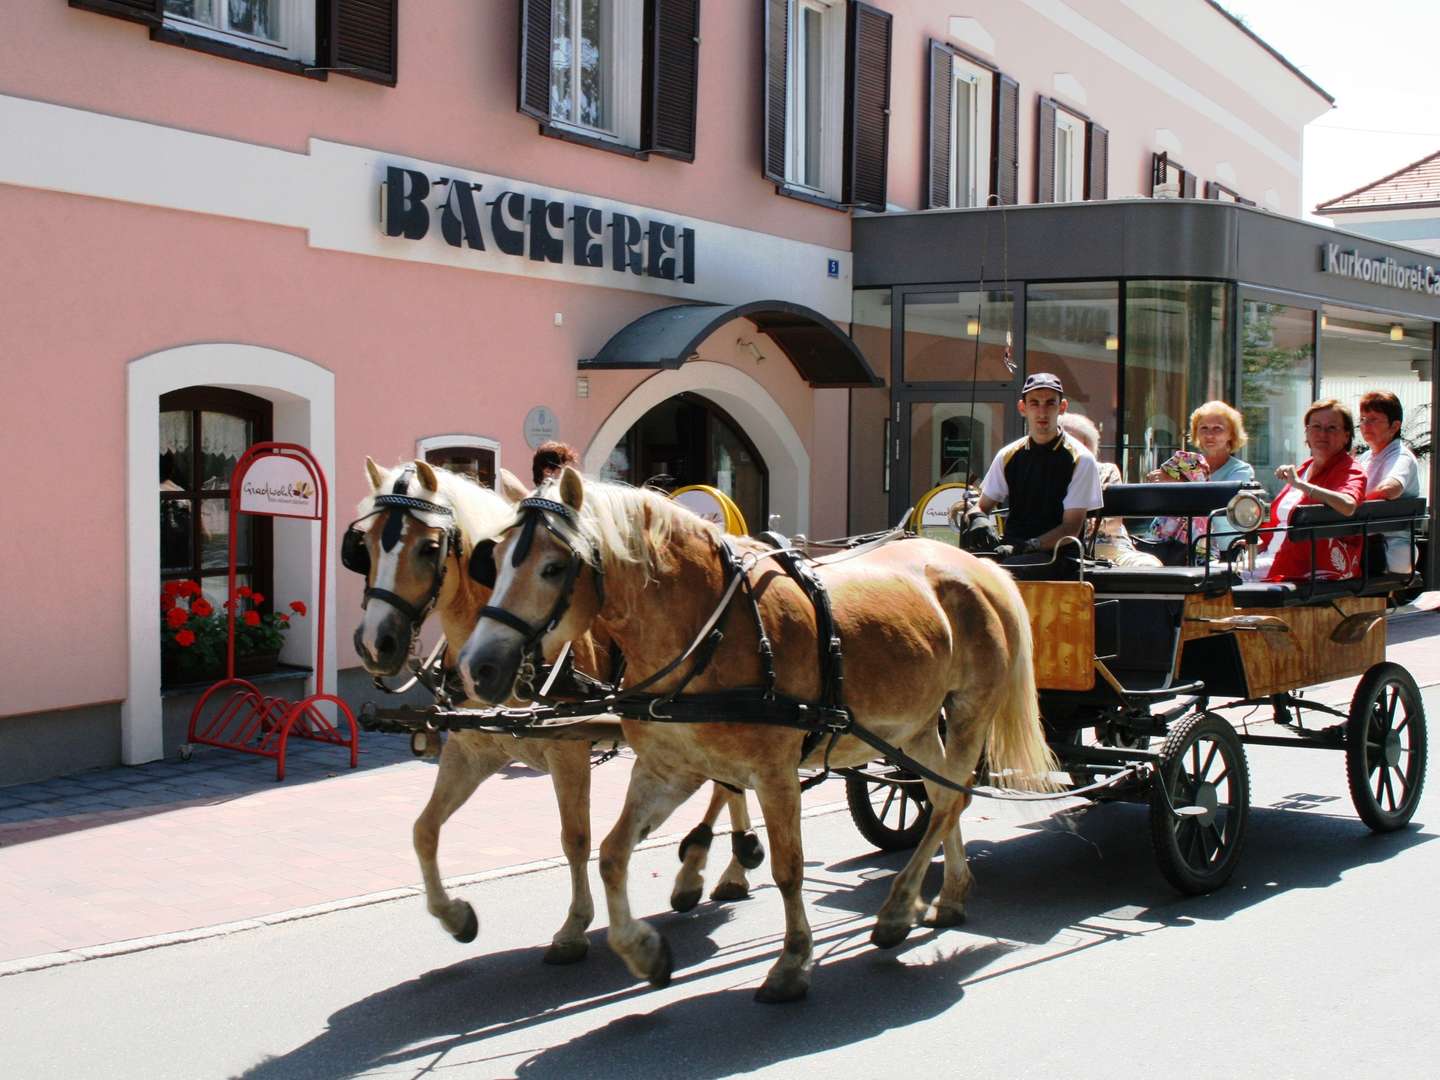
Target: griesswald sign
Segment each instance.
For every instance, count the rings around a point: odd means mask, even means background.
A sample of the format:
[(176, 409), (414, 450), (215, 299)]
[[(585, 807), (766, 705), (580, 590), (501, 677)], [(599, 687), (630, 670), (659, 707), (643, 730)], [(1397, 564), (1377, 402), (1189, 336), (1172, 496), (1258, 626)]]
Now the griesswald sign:
[(389, 165), (382, 187), (383, 231), (389, 237), (423, 241), (437, 219), (442, 241), (455, 248), (494, 252), (513, 257), (691, 284), (695, 283), (695, 229), (656, 219), (644, 221), (633, 215), (507, 189), (484, 191), (486, 185), (444, 176), (432, 178), (416, 170)]
[(1440, 296), (1440, 273), (1432, 266), (1425, 264), (1405, 266), (1388, 257), (1376, 258), (1361, 255), (1357, 250), (1342, 250), (1337, 243), (1321, 244), (1321, 268), (1323, 272), (1376, 284)]

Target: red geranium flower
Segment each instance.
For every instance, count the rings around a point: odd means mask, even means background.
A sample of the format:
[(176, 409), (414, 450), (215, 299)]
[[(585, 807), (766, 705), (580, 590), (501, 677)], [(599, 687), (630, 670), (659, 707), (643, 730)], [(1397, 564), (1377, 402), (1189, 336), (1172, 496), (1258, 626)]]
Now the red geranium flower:
[(253, 594), (253, 590), (248, 586), (244, 586), (242, 585), (236, 589), (236, 596), (242, 598), (251, 597)]
[(166, 618), (168, 625), (172, 628), (178, 628), (184, 625), (189, 618), (189, 614), (185, 609), (178, 607), (173, 607), (166, 614)]
[(265, 598), (264, 595), (257, 592), (250, 592), (250, 598), (254, 604), (258, 606), (263, 603)]
[(179, 591), (181, 595), (188, 596), (196, 596), (201, 594), (201, 587), (197, 582), (190, 580), (186, 580), (181, 582)]
[(182, 647), (189, 647), (195, 642), (196, 636), (192, 631), (185, 629), (179, 631), (175, 636), (175, 640), (178, 645)]
[(261, 619), (259, 614), (254, 611), (248, 611), (243, 614), (243, 620), (245, 624), (252, 627), (260, 625)]
[(177, 599), (175, 595), (170, 593), (164, 593), (162, 597), (161, 607), (163, 612), (168, 612), (177, 608)]
[(162, 590), (162, 594), (167, 597), (172, 597), (181, 594), (184, 582), (177, 580), (171, 580), (164, 583)]
[(276, 613), (276, 619), (283, 625), (288, 625), (290, 617), (282, 613)]
[(291, 602), (289, 606), (291, 610), (302, 616), (307, 615), (307, 605), (302, 601), (296, 600)]
[(207, 600), (202, 597), (191, 602), (190, 611), (195, 615), (202, 617), (210, 617), (214, 612), (213, 605)]
[(227, 599), (223, 604), (224, 609), (228, 611), (232, 609), (236, 606), (236, 601), (233, 597), (232, 599)]

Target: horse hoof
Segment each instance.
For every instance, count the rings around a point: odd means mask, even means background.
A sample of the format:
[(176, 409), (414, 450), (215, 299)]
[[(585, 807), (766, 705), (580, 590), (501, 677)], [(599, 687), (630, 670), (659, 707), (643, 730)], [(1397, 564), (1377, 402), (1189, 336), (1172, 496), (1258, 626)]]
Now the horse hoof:
[(656, 988), (663, 988), (669, 985), (671, 981), (673, 966), (673, 957), (667, 941), (662, 936), (659, 940), (658, 954), (648, 977), (649, 984)]
[(567, 965), (576, 963), (584, 959), (588, 953), (589, 941), (583, 938), (578, 940), (562, 942), (557, 941), (552, 943), (547, 950), (543, 958), (543, 962), (548, 965)]
[(794, 980), (787, 982), (766, 982), (755, 992), (754, 999), (758, 1003), (775, 1004), (787, 1003), (804, 999), (808, 992), (808, 982)]
[(737, 860), (744, 868), (752, 870), (757, 868), (763, 863), (765, 856), (765, 850), (754, 830), (747, 832), (732, 834), (732, 851)]
[(912, 928), (911, 926), (902, 924), (887, 924), (877, 923), (871, 935), (871, 943), (882, 949), (894, 948), (903, 942), (908, 936)]
[(699, 887), (672, 893), (671, 902), (672, 909), (677, 912), (687, 912), (693, 909), (698, 903), (701, 897), (702, 891)]
[(471, 904), (465, 903), (466, 918), (460, 930), (451, 934), (457, 942), (464, 944), (472, 943), (477, 938), (479, 925), (477, 916)]
[(966, 921), (966, 914), (963, 907), (944, 905), (932, 904), (926, 914), (923, 921), (925, 926), (937, 928), (951, 928), (963, 925)]
[(711, 900), (719, 902), (726, 902), (743, 900), (749, 898), (749, 889), (745, 883), (720, 881), (711, 892)]

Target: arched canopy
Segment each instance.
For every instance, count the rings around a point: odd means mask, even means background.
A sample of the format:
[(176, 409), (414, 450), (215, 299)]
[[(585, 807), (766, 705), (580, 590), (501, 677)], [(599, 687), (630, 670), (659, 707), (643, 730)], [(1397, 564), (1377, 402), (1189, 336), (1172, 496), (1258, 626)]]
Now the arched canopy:
[(580, 370), (649, 369), (676, 369), (695, 356), (699, 345), (711, 334), (734, 319), (747, 318), (775, 342), (813, 388), (873, 387), (883, 385), (849, 336), (824, 315), (807, 307), (775, 299), (736, 305), (704, 304), (672, 306), (649, 312), (615, 333), (595, 357), (578, 361)]

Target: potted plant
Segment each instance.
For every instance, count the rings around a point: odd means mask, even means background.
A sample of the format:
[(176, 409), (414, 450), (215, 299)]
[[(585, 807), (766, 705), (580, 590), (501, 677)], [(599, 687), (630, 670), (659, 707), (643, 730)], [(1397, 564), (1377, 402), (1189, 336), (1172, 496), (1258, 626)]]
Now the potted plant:
[[(228, 623), (226, 610), (218, 610), (204, 597), (200, 585), (192, 580), (173, 580), (165, 583), (161, 595), (162, 631), (162, 670), (164, 681), (170, 684), (205, 681), (223, 677), (226, 669)], [(260, 611), (266, 597), (243, 585), (223, 607), (235, 607), (235, 675), (260, 674), (274, 669), (292, 616), (304, 616), (308, 609), (302, 600), (291, 601), (290, 612)]]

